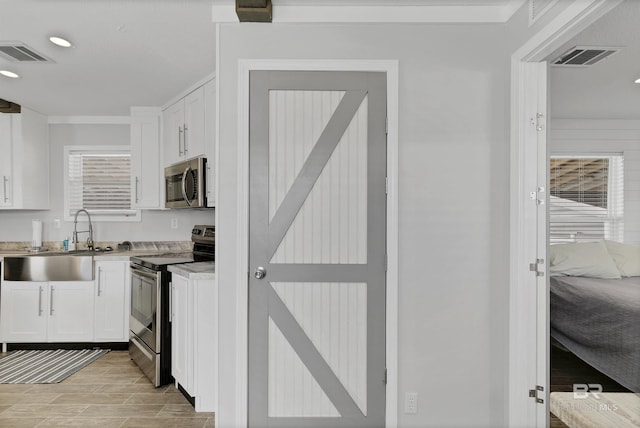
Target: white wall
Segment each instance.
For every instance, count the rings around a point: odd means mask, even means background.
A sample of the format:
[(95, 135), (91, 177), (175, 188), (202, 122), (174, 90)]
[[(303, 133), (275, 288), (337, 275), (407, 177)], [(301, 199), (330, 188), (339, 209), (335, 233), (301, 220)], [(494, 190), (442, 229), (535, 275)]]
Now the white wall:
[[(235, 354), (235, 299), (239, 281), (236, 277), (237, 219), (237, 116), (238, 60), (244, 58), (398, 59), (400, 72), (399, 117), (399, 389), (399, 426), (434, 427), (497, 427), (506, 425), (508, 350), (508, 185), (509, 165), (507, 117), (508, 59), (505, 48), (504, 25), (279, 25), (226, 24), (220, 26), (219, 41), (220, 160), (218, 226), (220, 309), (221, 334), (220, 407), (217, 424), (231, 427), (235, 416), (236, 361)], [(403, 414), (403, 399), (406, 391), (419, 392), (418, 414)]]
[[(31, 220), (37, 218), (43, 220), (43, 241), (61, 241), (73, 231), (73, 221), (65, 222), (63, 213), (64, 197), (64, 145), (130, 145), (129, 125), (106, 124), (51, 124), (49, 128), (50, 148), (50, 181), (41, 185), (50, 187), (50, 209), (45, 211), (0, 211), (0, 241), (31, 241)], [(121, 241), (125, 240), (136, 241), (190, 241), (190, 232), (193, 224), (214, 224), (214, 210), (160, 210), (158, 211), (142, 211), (142, 222), (97, 222), (94, 226), (94, 241)], [(171, 229), (171, 218), (178, 218), (178, 229)], [(61, 219), (61, 229), (54, 228), (54, 219)], [(80, 220), (85, 221), (84, 215)]]
[(640, 120), (603, 120), (553, 119), (549, 141), (551, 155), (574, 154), (587, 154), (624, 153), (624, 241), (628, 243), (640, 244)]

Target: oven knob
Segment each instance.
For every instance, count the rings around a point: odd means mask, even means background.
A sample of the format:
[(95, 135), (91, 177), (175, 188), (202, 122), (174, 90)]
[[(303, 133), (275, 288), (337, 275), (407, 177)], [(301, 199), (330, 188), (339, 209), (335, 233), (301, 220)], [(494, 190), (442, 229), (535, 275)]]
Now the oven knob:
[(254, 277), (257, 279), (261, 279), (265, 277), (266, 275), (266, 270), (264, 267), (260, 266), (259, 266), (254, 273)]

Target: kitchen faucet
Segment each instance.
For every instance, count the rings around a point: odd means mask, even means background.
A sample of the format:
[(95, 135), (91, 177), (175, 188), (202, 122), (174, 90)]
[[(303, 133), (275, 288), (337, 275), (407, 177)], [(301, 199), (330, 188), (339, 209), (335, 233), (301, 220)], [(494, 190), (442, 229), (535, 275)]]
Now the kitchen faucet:
[[(88, 232), (89, 236), (87, 239), (87, 246), (89, 250), (94, 250), (93, 231), (91, 219), (89, 212), (85, 209), (79, 209), (75, 214), (74, 223), (73, 242), (77, 244), (78, 242), (78, 236), (77, 238), (78, 233), (84, 233)], [(86, 213), (89, 223), (89, 227), (87, 231), (77, 231), (77, 219), (80, 212)]]

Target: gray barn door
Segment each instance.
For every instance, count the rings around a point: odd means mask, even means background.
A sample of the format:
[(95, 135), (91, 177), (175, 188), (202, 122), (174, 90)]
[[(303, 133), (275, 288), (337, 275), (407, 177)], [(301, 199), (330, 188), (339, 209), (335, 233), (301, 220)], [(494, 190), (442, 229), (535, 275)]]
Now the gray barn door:
[(370, 72), (323, 72), (251, 71), (250, 76), (250, 140), (249, 333), (249, 427), (383, 427), (385, 419), (385, 309), (386, 204), (386, 74)]

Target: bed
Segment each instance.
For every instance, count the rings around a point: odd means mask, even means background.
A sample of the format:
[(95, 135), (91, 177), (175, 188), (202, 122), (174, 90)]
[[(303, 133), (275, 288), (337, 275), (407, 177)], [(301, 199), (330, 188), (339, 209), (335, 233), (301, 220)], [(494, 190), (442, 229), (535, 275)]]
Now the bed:
[[(636, 253), (631, 253), (632, 260), (624, 260), (614, 257), (616, 248), (613, 244), (607, 247), (602, 242), (602, 248), (615, 248), (609, 253), (600, 254), (595, 263), (593, 258), (582, 266), (588, 271), (578, 272), (581, 276), (565, 274), (572, 271), (566, 267), (577, 265), (574, 255), (570, 264), (564, 263), (569, 259), (561, 255), (567, 250), (575, 251), (572, 247), (552, 249), (550, 256), (550, 314), (551, 336), (575, 355), (628, 389), (636, 393), (640, 392), (640, 276), (628, 276), (637, 273), (629, 270), (640, 262), (640, 258), (636, 259)], [(612, 271), (611, 266), (604, 267), (605, 257), (609, 257), (616, 269)], [(589, 251), (596, 248), (594, 243)], [(627, 265), (620, 264), (623, 260)]]

